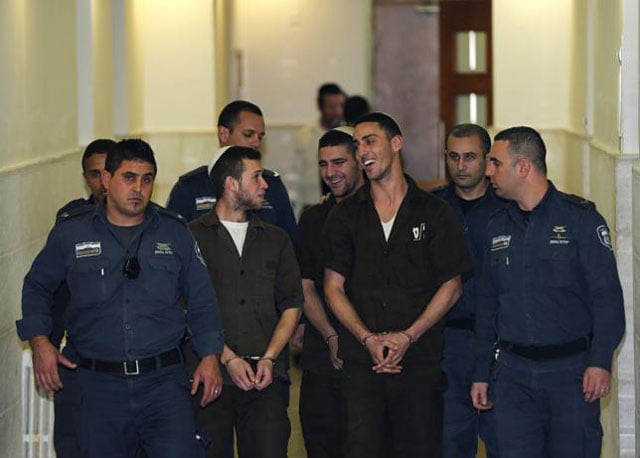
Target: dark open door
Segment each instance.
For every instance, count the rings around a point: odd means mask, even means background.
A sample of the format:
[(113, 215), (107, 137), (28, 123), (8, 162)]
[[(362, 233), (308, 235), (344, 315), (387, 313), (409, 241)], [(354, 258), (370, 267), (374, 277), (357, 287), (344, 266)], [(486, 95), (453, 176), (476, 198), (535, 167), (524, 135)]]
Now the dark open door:
[(493, 121), (491, 0), (442, 0), (440, 4), (440, 71), (441, 75), (440, 86), (440, 113), (446, 132), (455, 125), (463, 122), (471, 122), (485, 126), (491, 125)]

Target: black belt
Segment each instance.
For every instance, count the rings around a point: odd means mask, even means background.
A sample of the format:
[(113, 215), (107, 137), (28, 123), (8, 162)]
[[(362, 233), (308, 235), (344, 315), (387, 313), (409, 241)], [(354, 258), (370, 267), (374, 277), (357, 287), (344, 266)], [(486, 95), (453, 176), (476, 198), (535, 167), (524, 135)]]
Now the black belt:
[(102, 372), (118, 374), (130, 376), (135, 375), (140, 375), (152, 372), (158, 369), (182, 363), (183, 361), (181, 351), (177, 348), (158, 355), (137, 360), (120, 362), (93, 360), (95, 359), (80, 358), (79, 363), (80, 367), (98, 372)]
[(502, 340), (498, 340), (498, 348), (505, 351), (518, 355), (531, 360), (540, 361), (555, 359), (571, 356), (585, 351), (591, 346), (591, 336), (586, 336), (569, 342), (558, 344), (537, 346), (526, 346)]
[(472, 331), (474, 330), (474, 320), (470, 318), (459, 318), (455, 319), (450, 319), (445, 322), (445, 327), (450, 328), (465, 330)]

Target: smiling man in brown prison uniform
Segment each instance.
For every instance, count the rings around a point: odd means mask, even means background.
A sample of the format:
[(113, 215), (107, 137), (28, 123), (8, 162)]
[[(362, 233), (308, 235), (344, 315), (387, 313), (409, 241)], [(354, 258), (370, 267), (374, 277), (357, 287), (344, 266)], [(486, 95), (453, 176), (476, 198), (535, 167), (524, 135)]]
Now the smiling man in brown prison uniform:
[(224, 388), (220, 399), (206, 408), (196, 407), (196, 421), (199, 432), (213, 441), (207, 452), (207, 457), (224, 457), (224, 444), (235, 426), (240, 457), (282, 458), (286, 456), (290, 425), (287, 415), (288, 384), (287, 367), (283, 352), (297, 325), (303, 300), (300, 274), (291, 240), (285, 231), (254, 217), (250, 210), (261, 207), (267, 186), (263, 177), (260, 153), (252, 148), (234, 146), (225, 151), (215, 164), (210, 175), (217, 200), (214, 209), (208, 214), (191, 222), (190, 227), (199, 243), (213, 283), (217, 291), (225, 334), (225, 343), (221, 361), (224, 366)]
[(441, 320), (461, 294), (461, 274), (471, 270), (471, 261), (463, 239), (461, 227), (450, 207), (440, 199), (419, 189), (411, 178), (403, 174), (400, 155), (403, 139), (397, 123), (383, 112), (363, 115), (355, 124), (354, 139), (357, 149), (357, 158), (370, 181), (336, 207), (326, 221), (323, 249), (325, 257), (325, 294), (331, 309), (343, 326), (339, 328), (340, 354), (343, 360), (343, 392), (346, 414), (346, 455), (350, 458), (382, 458), (384, 442), (391, 440), (393, 457), (440, 457), (442, 452), (442, 395), (446, 384), (441, 366), (443, 342), (443, 326)]
[(327, 309), (323, 287), (324, 269), (321, 249), (322, 233), (325, 222), (331, 210), (340, 202), (355, 192), (364, 182), (362, 173), (355, 158), (355, 148), (353, 142), (353, 130), (348, 127), (338, 127), (327, 132), (320, 138), (317, 158), (321, 178), (331, 191), (331, 195), (325, 202), (317, 204), (304, 211), (300, 218), (296, 247), (301, 270), (303, 291), (305, 296), (304, 313), (307, 320), (302, 351), (303, 374), (300, 389), (299, 414), (308, 458), (343, 458), (341, 422), (343, 417), (340, 389), (342, 361), (337, 355), (339, 345), (335, 319)]

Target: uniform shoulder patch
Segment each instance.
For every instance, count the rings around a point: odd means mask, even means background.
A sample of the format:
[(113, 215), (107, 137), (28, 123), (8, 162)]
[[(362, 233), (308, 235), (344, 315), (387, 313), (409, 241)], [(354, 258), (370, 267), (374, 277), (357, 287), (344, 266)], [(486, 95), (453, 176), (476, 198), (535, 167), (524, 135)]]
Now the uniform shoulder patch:
[(608, 227), (605, 225), (599, 225), (596, 229), (596, 233), (601, 244), (613, 252), (613, 247)]
[(165, 208), (156, 204), (153, 204), (157, 207), (157, 212), (162, 215), (167, 216), (180, 222), (185, 225), (188, 224), (186, 220), (183, 216), (176, 212)]
[(595, 203), (577, 195), (564, 193), (560, 192), (560, 197), (564, 200), (577, 206), (584, 208), (595, 208)]
[(56, 216), (56, 221), (57, 223), (71, 219), (78, 216), (83, 215), (92, 211), (95, 209), (95, 205), (89, 203), (85, 203), (80, 205), (74, 206), (70, 206), (71, 203), (60, 209)]
[(201, 174), (204, 173), (208, 175), (208, 169), (206, 165), (203, 165), (184, 174), (179, 177), (179, 181), (182, 181), (190, 179), (190, 178)]

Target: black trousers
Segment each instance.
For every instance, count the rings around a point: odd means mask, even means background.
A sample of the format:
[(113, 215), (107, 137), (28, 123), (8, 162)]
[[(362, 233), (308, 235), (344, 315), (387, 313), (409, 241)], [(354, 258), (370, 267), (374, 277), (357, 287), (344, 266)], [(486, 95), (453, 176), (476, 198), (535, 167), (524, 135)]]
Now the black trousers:
[(406, 366), (401, 374), (375, 374), (369, 365), (363, 366), (351, 365), (346, 362), (343, 369), (342, 386), (346, 420), (344, 424), (345, 438), (345, 455), (351, 458), (413, 458), (417, 457), (430, 458), (440, 458), (442, 454), (443, 393), (446, 386), (446, 379), (439, 365), (412, 370)]
[(194, 404), (197, 432), (211, 442), (206, 450), (206, 458), (224, 458), (229, 436), (232, 437), (235, 428), (239, 458), (285, 458), (291, 429), (286, 409), (286, 396), (289, 386), (287, 382), (277, 379), (263, 391), (251, 390), (246, 392), (233, 385), (225, 384), (219, 398), (204, 408), (199, 406), (201, 389), (194, 398)]
[(343, 428), (341, 424), (344, 419), (342, 408), (342, 397), (339, 377), (320, 374), (315, 372), (304, 370), (300, 389), (299, 412), (303, 435), (308, 458), (341, 458), (345, 456), (343, 452)]

